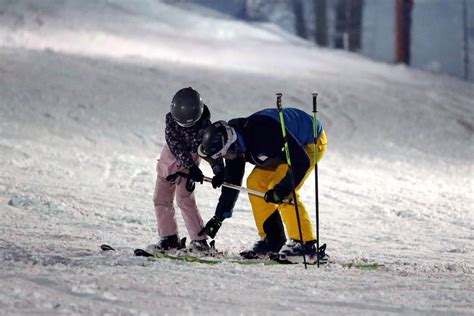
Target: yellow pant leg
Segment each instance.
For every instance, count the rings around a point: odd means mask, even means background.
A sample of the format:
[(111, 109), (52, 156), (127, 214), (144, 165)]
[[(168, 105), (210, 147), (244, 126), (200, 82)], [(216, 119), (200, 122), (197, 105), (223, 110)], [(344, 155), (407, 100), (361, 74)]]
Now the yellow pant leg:
[[(254, 196), (256, 195), (249, 194), (249, 199), (251, 204), (255, 222), (260, 237), (265, 239), (266, 235), (263, 226), (265, 222), (275, 211), (277, 207), (277, 204), (266, 203), (262, 197)], [(275, 171), (270, 170), (266, 170), (256, 167), (255, 167), (247, 179), (247, 188), (255, 190), (262, 192), (266, 192), (268, 189), (268, 185), (271, 181)]]
[[(301, 239), (299, 234), (298, 223), (294, 205), (284, 204), (279, 205), (265, 202), (263, 198), (249, 194), (249, 198), (252, 208), (256, 225), (260, 236), (264, 239), (265, 235), (263, 227), (264, 222), (268, 219), (278, 207), (287, 231), (289, 238), (299, 240)], [(288, 164), (280, 164), (275, 169), (269, 170), (256, 167), (251, 173), (247, 179), (247, 187), (261, 192), (265, 192), (275, 186), (286, 175), (288, 168)], [(314, 144), (304, 146), (310, 160), (310, 167), (302, 180), (296, 189), (296, 199), (298, 206), (298, 210), (303, 238), (303, 241), (315, 240), (316, 238), (311, 219), (306, 209), (299, 196), (298, 192), (301, 187), (314, 168)], [(327, 138), (325, 132), (323, 131), (317, 141), (318, 149), (318, 163), (322, 158), (326, 151)]]
[[(298, 192), (301, 187), (306, 179), (314, 168), (312, 163), (304, 178), (296, 189), (296, 196), (295, 200), (297, 203), (303, 241), (315, 240), (315, 234), (311, 220), (310, 216), (301, 200)], [(283, 221), (287, 230), (288, 236), (291, 239), (297, 240), (301, 240), (298, 226), (298, 222), (295, 207), (294, 205), (286, 204), (280, 204), (279, 208)], [(282, 175), (281, 179), (285, 175), (288, 168), (287, 164), (283, 164), (278, 167), (276, 172)], [(310, 159), (313, 161), (313, 158)]]
[[(296, 189), (296, 197), (295, 199), (298, 205), (298, 213), (300, 218), (300, 222), (303, 241), (315, 240), (316, 238), (310, 216), (300, 198), (299, 191), (308, 177), (314, 169), (314, 145), (312, 144), (304, 146), (310, 160), (310, 167), (302, 180)], [(278, 208), (282, 216), (289, 238), (299, 240), (301, 239), (298, 227), (298, 222), (294, 205), (285, 204), (281, 204)], [(285, 163), (277, 167), (267, 189), (273, 188), (286, 174), (288, 167)], [(326, 151), (327, 140), (325, 132), (323, 131), (317, 141), (318, 149), (318, 155), (317, 157), (319, 163)]]

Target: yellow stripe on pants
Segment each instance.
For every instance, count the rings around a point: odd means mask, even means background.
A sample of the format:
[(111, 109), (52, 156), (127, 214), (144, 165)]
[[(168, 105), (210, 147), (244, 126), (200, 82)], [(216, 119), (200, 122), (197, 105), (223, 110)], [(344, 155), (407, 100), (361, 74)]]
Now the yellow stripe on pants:
[[(281, 204), (279, 205), (265, 202), (263, 198), (249, 194), (249, 198), (258, 232), (261, 238), (265, 238), (265, 234), (263, 225), (268, 218), (274, 213), (277, 208), (280, 212), (289, 237), (291, 239), (300, 240), (295, 207), (289, 204)], [(288, 168), (288, 164), (281, 164), (271, 168), (265, 168), (255, 167), (247, 179), (247, 187), (261, 192), (266, 192), (280, 182), (282, 178), (286, 175)], [(296, 189), (296, 200), (298, 204), (299, 215), (303, 238), (304, 242), (316, 239), (312, 223), (309, 215), (300, 199), (298, 192), (301, 187), (314, 168), (314, 144), (309, 144), (304, 147), (310, 161), (310, 167), (302, 180)], [(326, 150), (327, 138), (324, 129), (317, 140), (318, 150), (318, 162), (321, 160)]]

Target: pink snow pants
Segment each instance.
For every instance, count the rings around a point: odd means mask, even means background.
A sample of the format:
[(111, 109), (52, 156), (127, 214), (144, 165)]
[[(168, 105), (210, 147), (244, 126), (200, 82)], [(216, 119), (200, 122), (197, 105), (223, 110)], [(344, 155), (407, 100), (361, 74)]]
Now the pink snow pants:
[[(166, 180), (167, 176), (176, 172), (180, 171), (188, 173), (188, 170), (182, 167), (178, 167), (178, 163), (175, 157), (166, 144), (161, 153), (160, 158), (157, 164), (157, 176), (153, 200), (157, 221), (158, 232), (160, 237), (170, 236), (178, 233), (178, 226), (176, 221), (174, 204), (173, 202), (176, 194), (176, 199), (177, 205), (180, 209), (189, 235), (192, 240), (201, 240), (206, 239), (206, 236), (198, 236), (198, 234), (204, 226), (202, 218), (196, 204), (194, 193), (187, 190), (185, 186), (187, 180), (180, 177), (176, 179), (173, 183)], [(193, 154), (194, 161), (199, 165), (200, 159), (198, 154)]]

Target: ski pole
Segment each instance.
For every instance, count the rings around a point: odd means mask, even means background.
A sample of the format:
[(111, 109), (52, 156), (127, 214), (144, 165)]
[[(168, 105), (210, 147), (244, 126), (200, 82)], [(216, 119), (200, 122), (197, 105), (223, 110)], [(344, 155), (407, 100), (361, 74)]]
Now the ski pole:
[[(232, 189), (248, 193), (254, 195), (262, 197), (264, 197), (265, 193), (263, 192), (258, 191), (236, 185), (229, 183), (225, 182), (221, 185), (223, 186)], [(210, 183), (212, 183), (212, 178), (205, 176), (204, 177), (204, 181)]]
[(319, 238), (319, 213), (318, 180), (318, 147), (317, 143), (318, 135), (317, 107), (317, 99), (318, 93), (313, 93), (313, 124), (314, 144), (314, 148), (315, 182), (315, 201), (316, 223), (316, 232), (317, 254), (317, 265), (319, 268), (319, 243), (320, 245)]
[[(222, 186), (250, 194), (261, 197), (264, 197), (265, 193), (244, 187), (229, 183), (225, 182), (222, 185)], [(165, 178), (169, 181), (173, 181), (178, 177), (188, 178), (188, 174), (183, 172), (177, 172), (175, 173), (170, 175)], [(212, 178), (205, 176), (204, 177), (203, 181), (210, 183), (212, 183)], [(293, 200), (285, 199), (282, 203), (289, 204), (294, 204)]]
[(281, 103), (282, 94), (277, 92), (277, 109), (278, 109), (281, 126), (285, 152), (289, 171), (291, 175), (292, 189), (294, 203), (295, 207), (297, 222), (299, 233), (300, 238), (303, 248), (303, 261), (306, 270), (307, 266), (306, 256), (304, 252), (304, 244), (302, 232), (297, 199), (296, 194), (296, 190), (294, 180), (294, 178), (290, 155), (288, 142), (284, 120), (282, 104)]

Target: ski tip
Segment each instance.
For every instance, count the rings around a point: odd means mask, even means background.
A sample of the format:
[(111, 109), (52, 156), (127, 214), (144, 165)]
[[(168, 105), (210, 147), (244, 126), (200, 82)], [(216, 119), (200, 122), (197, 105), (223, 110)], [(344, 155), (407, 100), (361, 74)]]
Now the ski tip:
[(134, 255), (136, 256), (149, 257), (153, 257), (153, 254), (150, 253), (142, 249), (135, 249), (134, 251)]
[(319, 252), (325, 252), (327, 247), (326, 243), (322, 244), (319, 248)]
[(100, 247), (102, 251), (115, 251), (115, 249), (109, 245), (105, 244), (102, 244)]

